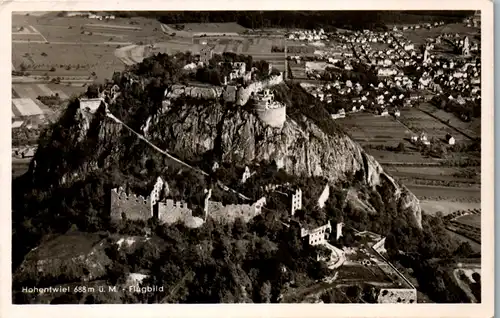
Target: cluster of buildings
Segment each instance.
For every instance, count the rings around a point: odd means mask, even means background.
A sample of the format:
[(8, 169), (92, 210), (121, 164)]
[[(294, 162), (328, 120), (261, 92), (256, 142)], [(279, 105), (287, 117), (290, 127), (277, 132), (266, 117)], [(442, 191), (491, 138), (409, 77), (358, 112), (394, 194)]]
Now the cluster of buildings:
[[(154, 217), (162, 224), (183, 223), (186, 227), (197, 228), (203, 225), (209, 217), (221, 223), (233, 223), (238, 217), (246, 223), (261, 214), (266, 203), (267, 198), (263, 197), (252, 204), (235, 204), (225, 205), (219, 202), (211, 200), (212, 189), (205, 190), (205, 196), (203, 206), (199, 207), (202, 212), (203, 216), (199, 217), (193, 215), (197, 207), (182, 201), (176, 201), (169, 197), (170, 191), (168, 184), (158, 177), (149, 196), (144, 197), (130, 193), (122, 188), (112, 189), (111, 198), (110, 214), (113, 221), (117, 221), (125, 219), (138, 220), (147, 220)], [(286, 185), (269, 185), (265, 191), (279, 191), (289, 197), (290, 207), (290, 217), (288, 226), (300, 228), (299, 235), (304, 244), (311, 246), (323, 246), (329, 250), (329, 256), (317, 256), (319, 261), (325, 261), (329, 269), (336, 269), (342, 266), (347, 259), (346, 254), (346, 248), (341, 249), (334, 246), (332, 242), (338, 241), (343, 235), (344, 222), (340, 221), (334, 224), (330, 220), (322, 225), (311, 227), (298, 221), (295, 217), (297, 211), (302, 210), (302, 192), (300, 188)], [(416, 290), (411, 283), (386, 260), (383, 255), (385, 251), (384, 244), (385, 240), (378, 235), (371, 233), (379, 239), (369, 247), (374, 255), (369, 261), (365, 259), (363, 265), (367, 267), (376, 265), (390, 277), (393, 277), (393, 285), (382, 290), (379, 302), (396, 302), (411, 303), (416, 302)], [(324, 190), (317, 201), (318, 207), (323, 208), (330, 195), (329, 185), (327, 183)], [(242, 178), (242, 182), (246, 181), (251, 173), (247, 167)], [(357, 232), (357, 236), (367, 235), (365, 232)]]
[[(164, 104), (169, 104), (169, 100), (184, 96), (209, 100), (213, 100), (220, 99), (227, 103), (233, 103), (239, 106), (245, 105), (249, 102), (252, 104), (256, 115), (265, 125), (275, 128), (281, 128), (284, 124), (286, 120), (286, 105), (275, 100), (275, 96), (270, 88), (283, 82), (283, 72), (278, 75), (272, 73), (272, 64), (269, 62), (267, 70), (263, 70), (264, 74), (268, 76), (263, 79), (259, 80), (255, 77), (258, 71), (255, 66), (248, 70), (245, 62), (222, 62), (217, 65), (221, 67), (229, 66), (231, 69), (229, 75), (224, 77), (222, 86), (193, 84), (186, 86), (175, 85), (170, 91), (166, 91)], [(186, 65), (185, 70), (191, 70), (206, 67), (209, 63), (213, 56), (213, 49), (207, 45), (200, 52), (200, 60), (198, 64), (195, 63)]]
[(426, 29), (430, 29), (435, 28), (441, 26), (445, 24), (444, 21), (438, 21), (440, 22), (427, 23), (417, 24), (411, 25), (395, 26), (391, 29), (394, 31), (400, 31), (400, 30), (404, 31), (411, 30)]
[(341, 42), (354, 44), (377, 43), (392, 43), (393, 39), (389, 32), (376, 32), (369, 30), (364, 30), (362, 31), (357, 31), (346, 34), (338, 34), (337, 39)]
[(288, 35), (288, 40), (297, 41), (307, 41), (311, 42), (315, 41), (326, 40), (328, 37), (325, 33), (323, 29), (318, 29), (320, 30), (301, 30), (293, 32), (289, 34)]
[(70, 11), (72, 12), (67, 12), (66, 15), (68, 17), (86, 17), (90, 19), (101, 20), (99, 21), (106, 20), (114, 20), (116, 16), (112, 15), (101, 15), (88, 12), (80, 12)]

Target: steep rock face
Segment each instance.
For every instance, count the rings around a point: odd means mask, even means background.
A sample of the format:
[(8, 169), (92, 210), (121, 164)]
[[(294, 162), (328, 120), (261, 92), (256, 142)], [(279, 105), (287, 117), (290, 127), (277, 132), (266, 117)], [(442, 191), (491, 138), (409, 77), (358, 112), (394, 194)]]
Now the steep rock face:
[[(301, 176), (322, 176), (334, 183), (361, 171), (367, 186), (375, 187), (382, 182), (390, 186), (393, 197), (400, 207), (410, 208), (417, 224), (421, 225), (421, 211), (418, 199), (404, 186), (397, 184), (394, 179), (385, 173), (378, 162), (345, 134), (328, 134), (311, 120), (304, 117), (296, 116), (292, 119), (288, 117), (282, 128), (273, 128), (266, 126), (250, 111), (245, 110), (238, 106), (226, 107), (216, 103), (208, 103), (201, 105), (165, 106), (160, 113), (149, 117), (145, 137), (158, 146), (166, 148), (170, 152), (188, 160), (199, 159), (201, 155), (210, 152), (214, 154), (217, 161), (244, 164), (278, 161), (288, 173)], [(71, 169), (59, 182), (64, 183), (78, 180), (84, 174), (106, 166), (119, 159), (125, 152), (119, 140), (125, 130), (122, 126), (100, 114), (89, 123), (81, 124), (77, 132), (81, 135), (93, 136), (95, 149), (79, 167)], [(85, 147), (83, 141), (76, 147)]]
[[(72, 145), (76, 148), (85, 148), (93, 150), (79, 166), (72, 169), (63, 174), (59, 182), (62, 186), (76, 181), (86, 174), (107, 166), (115, 159), (120, 157), (121, 150), (119, 138), (123, 128), (121, 125), (101, 115), (93, 116), (81, 111), (77, 111), (75, 118), (77, 123), (75, 131), (78, 136), (76, 142)], [(90, 138), (97, 141), (90, 145), (86, 143)]]
[[(290, 174), (308, 176), (323, 176), (333, 182), (340, 180), (351, 174), (362, 171), (367, 185), (374, 187), (380, 184), (382, 180), (388, 182), (395, 199), (402, 207), (410, 208), (417, 223), (421, 225), (421, 212), (418, 199), (405, 187), (396, 183), (393, 178), (385, 173), (379, 163), (346, 135), (329, 135), (308, 119), (302, 118), (296, 121), (288, 118), (281, 130), (264, 126), (256, 116), (250, 112), (236, 108), (228, 110), (219, 105), (210, 106), (184, 107), (180, 110), (170, 111), (156, 117), (147, 137), (153, 140), (169, 140), (171, 150), (177, 153), (199, 155), (208, 151), (214, 151), (222, 162), (236, 162), (242, 164), (262, 162), (282, 161), (284, 169)], [(159, 126), (170, 127), (170, 130), (159, 130)]]

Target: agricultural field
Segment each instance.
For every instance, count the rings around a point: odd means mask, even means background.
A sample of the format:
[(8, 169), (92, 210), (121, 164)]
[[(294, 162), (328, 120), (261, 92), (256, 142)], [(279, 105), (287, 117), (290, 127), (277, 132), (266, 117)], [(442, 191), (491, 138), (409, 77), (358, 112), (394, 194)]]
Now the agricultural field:
[(412, 184), (406, 184), (410, 191), (414, 193), (417, 197), (421, 199), (446, 201), (459, 202), (474, 202), (479, 203), (481, 199), (481, 191), (479, 187), (455, 187), (435, 186)]
[(461, 242), (469, 243), (472, 249), (475, 253), (480, 253), (481, 251), (481, 244), (472, 240), (465, 236), (450, 230), (447, 230), (447, 233), (454, 238)]
[(427, 200), (420, 200), (420, 204), (421, 208), (425, 213), (433, 215), (437, 213), (437, 212), (441, 212), (444, 216), (452, 213), (458, 210), (469, 209), (480, 209), (482, 205), (478, 202), (453, 202), (449, 201)]
[[(449, 152), (446, 159), (423, 156), (410, 141), (410, 137), (420, 132), (425, 132), (430, 140), (446, 146), (444, 138), (448, 132), (453, 135), (459, 143), (470, 142), (469, 138), (459, 133), (452, 127), (416, 108), (405, 109), (401, 110), (401, 117), (397, 119), (389, 116), (383, 117), (374, 115), (370, 113), (355, 113), (347, 114), (346, 118), (335, 120), (344, 127), (350, 136), (356, 141), (383, 166), (385, 170), (397, 180), (405, 185), (421, 200), (422, 210), (426, 213), (433, 214), (440, 212), (447, 214), (457, 210), (480, 207), (481, 189), (480, 191), (481, 173), (480, 166), (453, 166), (448, 163), (455, 161), (464, 161), (468, 159), (477, 159), (477, 155), (470, 153), (455, 153)], [(396, 147), (402, 142), (406, 148), (402, 151), (397, 151), (386, 148)], [(450, 124), (456, 123), (450, 120)]]
[(470, 215), (466, 215), (458, 217), (458, 218), (454, 220), (459, 223), (472, 226), (477, 228), (481, 228), (481, 214), (468, 214)]
[(81, 85), (68, 85), (62, 84), (44, 83), (36, 84), (32, 84), (13, 84), (12, 89), (14, 93), (13, 97), (20, 98), (28, 98), (35, 99), (39, 96), (50, 96), (58, 94), (59, 97), (63, 100), (69, 99), (72, 95), (77, 95), (87, 89)]
[(298, 79), (307, 78), (306, 72), (305, 69), (305, 64), (303, 63), (298, 63), (293, 61), (289, 61), (289, 64), (291, 72), (291, 77), (292, 75), (294, 79)]
[(444, 167), (442, 166), (438, 167), (434, 166), (420, 167), (398, 166), (388, 166), (385, 170), (391, 174), (391, 175), (400, 179), (416, 180), (420, 179), (429, 180), (434, 180), (438, 183), (454, 183), (467, 185), (472, 184), (480, 184), (480, 171), (476, 171), (472, 168), (469, 168), (467, 172), (465, 168), (451, 167)]
[(14, 159), (13, 157), (12, 162), (12, 178), (14, 179), (22, 175), (28, 171), (31, 160), (31, 158), (19, 159)]
[(26, 71), (32, 75), (69, 76), (86, 76), (90, 77), (94, 72), (98, 79), (110, 78), (114, 71), (120, 71), (124, 69), (124, 65), (115, 55), (116, 46), (110, 45), (72, 45), (40, 44), (13, 43), (12, 50), (12, 59), (15, 70)]
[(161, 30), (160, 23), (152, 19), (138, 18), (119, 18), (109, 21), (98, 21), (82, 17), (71, 17), (59, 16), (57, 12), (52, 12), (40, 17), (13, 15), (13, 26), (30, 26), (35, 28), (48, 42), (58, 42), (89, 43), (106, 41), (111, 42), (127, 42), (136, 43), (140, 41), (147, 41), (152, 38), (156, 38), (160, 39), (165, 36)]
[(207, 34), (208, 36), (217, 34), (222, 35), (232, 35), (244, 33), (247, 29), (239, 24), (230, 22), (228, 23), (193, 23), (167, 24), (162, 25), (162, 29), (167, 33), (175, 33), (183, 37), (190, 37), (198, 35)]
[(277, 70), (284, 71), (285, 61), (285, 54), (278, 52), (272, 52), (272, 47), (282, 45), (282, 39), (269, 38), (269, 39), (243, 37), (233, 38), (212, 38), (194, 38), (191, 42), (175, 37), (165, 42), (156, 43), (151, 51), (152, 54), (163, 53), (172, 54), (183, 51), (189, 51), (198, 54), (205, 44), (213, 47), (214, 53), (221, 54), (224, 52), (233, 52), (239, 54), (251, 55), (255, 61), (261, 60), (265, 60), (271, 63)]
[(419, 105), (418, 109), (419, 109), (430, 114), (439, 120), (447, 123), (451, 127), (462, 132), (462, 133), (474, 138), (480, 137), (481, 133), (481, 118), (475, 118), (470, 122), (465, 122), (457, 117), (452, 113), (447, 112), (432, 105), (428, 103), (424, 103)]
[(361, 112), (359, 113), (349, 114), (344, 118), (335, 120), (345, 127), (351, 137), (362, 145), (377, 145), (396, 146), (401, 142), (405, 143), (406, 146), (411, 146), (409, 141), (412, 135), (412, 132), (399, 122), (390, 116), (376, 116), (371, 113), (365, 112)]
[(452, 24), (447, 24), (429, 29), (422, 28), (415, 30), (406, 30), (402, 32), (406, 38), (417, 45), (421, 45), (425, 44), (426, 39), (431, 37), (435, 38), (441, 34), (448, 33), (453, 33), (451, 34), (459, 33), (463, 37), (468, 36), (472, 38), (474, 35), (478, 35), (480, 31), (480, 28), (467, 27), (464, 23), (454, 23)]
[(443, 123), (422, 111), (417, 108), (410, 108), (401, 110), (401, 116), (399, 120), (412, 131), (414, 135), (424, 132), (426, 133), (429, 140), (433, 139), (437, 142), (447, 143), (445, 137), (448, 134), (452, 134), (458, 143), (470, 140), (451, 127)]

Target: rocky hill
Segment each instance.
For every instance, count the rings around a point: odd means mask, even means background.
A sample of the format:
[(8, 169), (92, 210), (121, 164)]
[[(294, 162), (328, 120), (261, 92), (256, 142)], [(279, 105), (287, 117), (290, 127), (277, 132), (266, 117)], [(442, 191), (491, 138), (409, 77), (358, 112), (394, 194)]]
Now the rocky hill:
[(290, 174), (300, 176), (322, 176), (334, 183), (362, 171), (366, 185), (374, 188), (383, 182), (390, 187), (395, 201), (403, 208), (410, 208), (417, 223), (421, 224), (421, 211), (418, 199), (403, 185), (398, 184), (392, 177), (385, 173), (378, 162), (345, 134), (339, 132), (333, 135), (326, 132), (311, 120), (303, 115), (288, 117), (282, 129), (277, 129), (264, 126), (253, 113), (240, 108), (226, 108), (217, 104), (195, 106), (189, 105), (165, 110), (151, 119), (151, 125), (146, 134), (149, 139), (163, 144), (175, 153), (192, 154), (185, 159), (194, 159), (201, 154), (212, 152), (216, 161), (243, 164), (274, 162)]
[[(192, 103), (187, 102), (158, 109), (136, 125), (144, 129), (135, 128), (157, 146), (189, 162), (200, 162), (208, 157), (213, 161), (238, 165), (275, 163), (290, 174), (298, 176), (323, 176), (333, 183), (350, 177), (355, 174), (362, 175), (366, 186), (374, 188), (382, 183), (391, 189), (392, 199), (402, 209), (410, 210), (417, 224), (421, 225), (421, 212), (418, 199), (405, 187), (397, 183), (387, 174), (373, 157), (365, 153), (363, 149), (342, 132), (331, 133), (306, 116), (299, 114), (289, 116), (282, 129), (272, 128), (264, 125), (252, 111), (242, 107), (222, 105), (216, 102)], [(63, 154), (58, 157), (51, 148), (54, 144), (48, 145), (36, 154), (35, 161), (49, 151), (52, 155), (50, 159), (44, 158), (43, 163), (35, 165), (31, 173), (37, 178), (46, 181), (49, 175), (59, 175), (58, 180), (52, 180), (57, 184), (66, 185), (83, 180), (89, 172), (98, 171), (124, 160), (131, 160), (134, 156), (139, 161), (158, 156), (157, 152), (129, 133), (120, 125), (106, 117), (102, 108), (95, 115), (90, 115), (79, 109), (75, 109), (68, 120), (63, 151), (74, 153), (74, 160), (62, 162), (68, 156)], [(144, 154), (131, 153), (131, 148), (123, 143), (124, 139), (129, 140), (134, 137), (134, 143), (143, 143)]]

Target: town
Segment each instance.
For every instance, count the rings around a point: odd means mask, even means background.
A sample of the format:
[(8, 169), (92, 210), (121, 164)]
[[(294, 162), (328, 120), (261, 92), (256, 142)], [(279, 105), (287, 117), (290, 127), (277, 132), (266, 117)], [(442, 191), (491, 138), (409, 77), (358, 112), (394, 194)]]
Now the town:
[[(416, 23), (389, 22), (356, 28), (345, 26), (250, 28), (234, 22), (179, 22), (173, 18), (129, 17), (113, 12), (51, 12), (39, 15), (13, 14), (12, 131), (13, 183), (31, 195), (20, 194), (14, 209), (25, 209), (45, 191), (55, 200), (59, 192), (64, 211), (56, 213), (69, 227), (52, 232), (62, 234), (39, 244), (36, 238), (46, 231), (29, 227), (40, 217), (34, 212), (15, 221), (18, 233), (30, 233), (34, 246), (27, 245), (17, 261), (16, 284), (34, 281), (51, 286), (64, 283), (78, 284), (78, 278), (93, 285), (106, 281), (138, 289), (153, 281), (175, 287), (172, 292), (144, 298), (123, 295), (112, 298), (51, 295), (19, 296), (22, 303), (225, 302), (337, 303), (384, 303), (481, 302), (481, 146), (481, 59), (480, 12), (469, 12), (459, 17), (443, 14), (427, 19), (417, 14), (411, 17)], [(47, 251), (59, 262), (75, 261), (62, 282), (56, 277), (37, 277), (30, 268), (51, 273), (51, 260), (31, 264)], [(221, 280), (211, 287), (205, 285), (204, 271), (212, 271)], [(334, 149), (323, 149), (311, 140), (328, 140)], [(233, 286), (220, 277), (226, 271), (234, 271)], [(327, 168), (329, 160), (340, 162), (341, 167)], [(273, 274), (266, 274), (261, 264), (269, 265)], [(435, 262), (421, 258), (425, 251)], [(284, 148), (299, 147), (301, 154)], [(84, 258), (92, 267), (77, 263)], [(69, 57), (58, 57), (63, 50)]]

